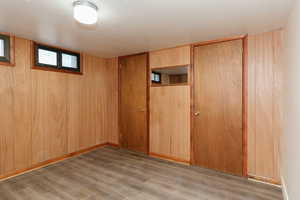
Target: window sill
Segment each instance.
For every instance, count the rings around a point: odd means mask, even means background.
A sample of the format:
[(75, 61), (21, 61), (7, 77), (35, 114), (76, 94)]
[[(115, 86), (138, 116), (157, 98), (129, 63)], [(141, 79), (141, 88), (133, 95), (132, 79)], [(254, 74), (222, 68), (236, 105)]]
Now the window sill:
[(82, 72), (78, 72), (65, 70), (56, 69), (49, 67), (48, 67), (32, 66), (32, 69), (37, 70), (47, 71), (56, 72), (65, 73), (79, 75), (83, 75), (83, 74)]
[(6, 66), (9, 67), (14, 67), (15, 65), (15, 63), (8, 62), (4, 62), (0, 61), (0, 65)]
[(176, 84), (158, 84), (160, 85), (156, 84), (151, 84), (151, 87), (163, 87), (178, 86), (188, 86), (191, 84), (187, 83), (178, 83)]

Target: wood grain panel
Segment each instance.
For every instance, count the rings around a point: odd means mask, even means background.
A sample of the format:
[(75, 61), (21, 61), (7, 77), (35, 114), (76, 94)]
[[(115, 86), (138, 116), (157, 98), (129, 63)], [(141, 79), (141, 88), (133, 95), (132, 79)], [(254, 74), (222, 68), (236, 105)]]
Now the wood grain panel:
[(18, 47), (15, 51), (16, 57), (16, 67), (13, 68), (14, 84), (13, 91), (14, 95), (13, 110), (14, 116), (15, 138), (14, 144), (15, 152), (15, 169), (19, 170), (31, 166), (32, 160), (31, 148), (32, 144), (32, 137), (31, 133), (32, 127), (32, 119), (30, 114), (32, 107), (32, 96), (28, 95), (31, 90), (31, 76), (30, 69), (27, 64), (30, 63), (30, 52), (26, 51), (27, 48), (28, 50), (31, 46), (31, 42), (23, 39), (17, 39), (19, 49)]
[(32, 86), (30, 95), (32, 96), (32, 109), (30, 114), (32, 119), (32, 162), (37, 163), (42, 162), (46, 160), (46, 137), (45, 124), (47, 124), (46, 108), (45, 104), (47, 101), (47, 85), (48, 73), (43, 71), (31, 71), (31, 75), (32, 79), (31, 82)]
[(83, 64), (85, 65), (83, 73), (88, 74), (89, 74), (89, 76), (85, 76), (82, 80), (81, 85), (80, 108), (82, 112), (81, 111), (80, 118), (80, 125), (81, 123), (80, 129), (81, 133), (85, 133), (79, 135), (79, 148), (82, 149), (95, 145), (96, 141), (96, 123), (98, 123), (94, 117), (94, 114), (96, 110), (96, 93), (93, 92), (93, 87), (91, 87), (94, 82), (92, 81), (94, 71), (92, 65), (93, 67), (93, 57), (92, 57), (85, 54), (83, 56)]
[(185, 45), (187, 46), (183, 46), (174, 48), (166, 49), (155, 51), (150, 52), (149, 55), (150, 56), (149, 58), (150, 68), (160, 68), (173, 66), (188, 65), (190, 64), (190, 45)]
[(81, 126), (81, 113), (84, 109), (81, 109), (81, 85), (83, 78), (84, 80), (84, 74), (83, 76), (73, 75), (69, 75), (68, 78), (68, 89), (67, 93), (68, 105), (68, 153), (74, 152), (80, 150), (80, 144)]
[(242, 55), (243, 49), (243, 44), (242, 40), (231, 41), (195, 47), (194, 52), (194, 102), (195, 112), (198, 113), (194, 118), (194, 128), (192, 140), (193, 144), (193, 164), (237, 175), (243, 175), (243, 142), (242, 117), (243, 81), (242, 83), (243, 59)]
[(147, 92), (148, 82), (147, 74), (148, 76), (148, 54), (142, 54), (124, 57), (119, 58), (120, 70), (120, 128), (120, 144), (123, 148), (127, 148), (133, 150), (145, 153), (148, 153), (148, 116), (147, 118), (148, 113), (147, 100), (148, 96)]
[(48, 75), (46, 91), (47, 91), (46, 96), (46, 102), (42, 105), (45, 107), (46, 113), (45, 111), (46, 116), (45, 117), (47, 121), (47, 127), (43, 124), (46, 137), (45, 141), (46, 147), (45, 145), (46, 151), (46, 160), (51, 159), (58, 157), (67, 153), (67, 138), (68, 140), (67, 133), (67, 108), (68, 100), (67, 95), (68, 87), (67, 80), (68, 82), (67, 75), (61, 73), (49, 73)]
[(249, 49), (248, 47), (249, 57), (248, 70), (249, 78), (248, 114), (248, 142), (249, 140), (248, 148), (249, 160), (248, 162), (249, 174), (253, 176), (280, 182), (279, 165), (279, 153), (280, 137), (282, 129), (282, 110), (281, 106), (282, 90), (282, 67), (280, 64), (280, 60), (282, 52), (282, 30), (266, 33), (250, 36), (249, 37)]
[(107, 64), (106, 62), (107, 69), (110, 72), (111, 76), (106, 76), (106, 81), (110, 84), (107, 84), (111, 87), (106, 87), (107, 93), (109, 94), (107, 97), (107, 101), (111, 102), (112, 104), (113, 105), (117, 105), (117, 106), (114, 106), (110, 107), (105, 106), (106, 110), (106, 114), (110, 115), (106, 118), (109, 123), (106, 123), (107, 127), (106, 126), (107, 134), (107, 141), (112, 144), (119, 144), (119, 133), (118, 122), (118, 58), (113, 58), (111, 59), (107, 59)]
[(84, 55), (84, 74), (81, 76), (56, 72), (50, 72), (31, 69), (32, 63), (32, 52), (31, 50), (32, 42), (26, 39), (16, 38), (15, 45), (16, 52), (15, 61), (15, 67), (0, 67), (0, 125), (1, 129), (0, 134), (0, 176), (3, 176), (27, 169), (60, 157), (100, 144), (108, 142), (108, 136), (112, 131), (116, 135), (117, 126), (117, 74), (117, 66), (113, 65), (108, 65), (108, 60), (88, 55)]
[(151, 87), (150, 92), (150, 152), (155, 154), (162, 155), (166, 157), (170, 157), (174, 159), (181, 160), (190, 161), (190, 86), (173, 86), (171, 87)]
[(14, 144), (15, 138), (14, 134), (15, 130), (14, 123), (14, 115), (12, 111), (14, 110), (14, 95), (13, 91), (14, 79), (12, 68), (1, 67), (0, 70), (0, 111), (1, 109), (0, 116), (0, 125), (1, 129), (0, 144), (0, 173), (4, 174), (13, 171), (15, 167), (14, 163), (15, 149)]
[[(20, 68), (1, 68), (0, 75), (0, 117), (0, 125), (1, 129), (0, 134), (0, 173), (8, 173), (21, 168), (29, 166), (31, 163), (31, 119), (29, 114), (28, 116), (28, 110), (30, 110), (30, 96), (26, 95), (30, 88), (30, 77), (27, 72), (28, 70), (26, 64), (30, 57), (30, 52), (27, 52), (23, 49), (30, 48), (30, 43), (22, 39), (18, 39), (18, 43), (20, 47), (16, 51), (18, 58), (16, 61), (19, 67)], [(24, 54), (28, 57), (19, 56)]]

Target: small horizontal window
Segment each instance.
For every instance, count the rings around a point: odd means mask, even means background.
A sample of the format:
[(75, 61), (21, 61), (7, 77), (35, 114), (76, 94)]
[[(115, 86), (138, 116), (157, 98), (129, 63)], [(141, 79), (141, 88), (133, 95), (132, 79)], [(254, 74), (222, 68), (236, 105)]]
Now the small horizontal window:
[(78, 56), (74, 55), (66, 54), (67, 53), (62, 53), (62, 67), (66, 68), (77, 69), (78, 67)]
[(1, 35), (0, 33), (0, 62), (8, 62), (9, 64), (10, 60), (10, 37), (5, 35)]
[(80, 54), (78, 53), (68, 51), (43, 45), (35, 44), (35, 68), (47, 69), (51, 71), (55, 70), (56, 71), (69, 72), (73, 72), (80, 73)]
[(151, 77), (152, 82), (155, 83), (160, 83), (161, 81), (161, 74), (160, 73), (152, 72)]
[(57, 66), (58, 64), (58, 53), (54, 51), (47, 50), (40, 48), (38, 50), (38, 64), (41, 65), (46, 65)]
[(2, 39), (0, 39), (0, 57), (4, 57), (4, 50), (5, 52), (4, 47), (5, 49), (4, 44), (4, 40)]

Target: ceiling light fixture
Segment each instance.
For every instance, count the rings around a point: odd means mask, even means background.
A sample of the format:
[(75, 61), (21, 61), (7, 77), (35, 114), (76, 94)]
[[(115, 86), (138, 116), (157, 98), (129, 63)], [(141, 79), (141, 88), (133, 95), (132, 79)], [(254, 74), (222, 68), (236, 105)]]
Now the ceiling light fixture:
[(94, 4), (91, 2), (87, 0), (78, 0), (73, 3), (74, 10), (73, 13), (74, 18), (79, 22), (83, 24), (91, 25), (96, 23), (98, 19), (98, 15), (97, 10), (98, 12), (98, 7)]

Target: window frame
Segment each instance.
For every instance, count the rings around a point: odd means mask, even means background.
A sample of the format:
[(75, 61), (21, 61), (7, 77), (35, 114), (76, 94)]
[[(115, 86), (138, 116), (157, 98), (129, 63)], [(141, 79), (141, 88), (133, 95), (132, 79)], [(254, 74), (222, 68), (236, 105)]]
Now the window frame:
[[(47, 46), (38, 44), (36, 44), (35, 47), (35, 55), (34, 53), (35, 59), (34, 58), (35, 62), (35, 65), (41, 67), (50, 67), (56, 69), (58, 68), (59, 64), (59, 53), (57, 49)], [(53, 65), (47, 64), (39, 63), (39, 49), (40, 49), (48, 51), (54, 52), (58, 55), (56, 57), (57, 61), (57, 65)]]
[(159, 81), (152, 80), (152, 79), (151, 77), (151, 82), (154, 83), (161, 83), (161, 73), (157, 72), (152, 72), (151, 75), (152, 77), (152, 74), (157, 75), (159, 75)]
[(0, 32), (0, 40), (1, 38), (4, 42), (4, 56), (0, 56), (0, 65), (9, 66), (15, 66), (14, 58), (15, 54), (15, 50), (14, 45), (15, 41), (15, 37), (9, 34)]
[[(38, 69), (48, 71), (53, 71), (66, 73), (81, 74), (82, 76), (82, 58), (81, 54), (76, 52), (59, 48), (43, 44), (38, 43), (34, 43), (33, 52), (33, 62), (34, 64), (32, 68), (34, 69)], [(39, 63), (38, 59), (39, 53), (38, 54), (39, 49), (51, 51), (56, 53), (57, 55), (57, 65), (51, 65), (47, 64)], [(64, 66), (62, 66), (62, 54), (65, 54), (78, 57), (77, 58), (77, 68), (73, 68)]]

